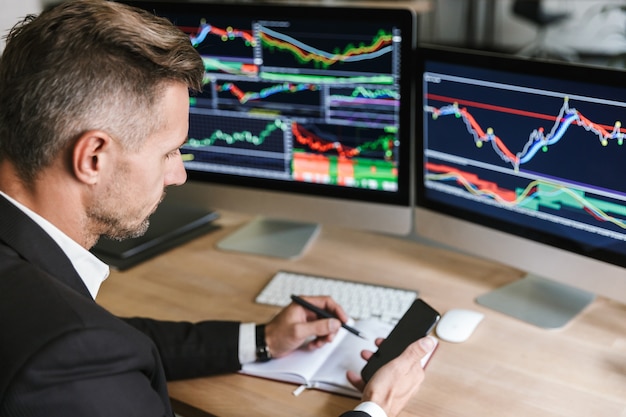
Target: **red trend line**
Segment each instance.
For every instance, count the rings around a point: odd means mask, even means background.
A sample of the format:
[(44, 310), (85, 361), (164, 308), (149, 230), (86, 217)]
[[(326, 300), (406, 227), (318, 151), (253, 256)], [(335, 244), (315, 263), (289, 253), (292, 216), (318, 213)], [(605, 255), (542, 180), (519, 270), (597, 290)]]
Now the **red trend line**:
[[(246, 95), (247, 94), (234, 84), (233, 83), (230, 87), (230, 91), (234, 97), (238, 99), (237, 100), (241, 102)], [(218, 86), (218, 91), (222, 91), (221, 85), (219, 88)]]
[(581, 124), (585, 124), (589, 126), (590, 128), (594, 129), (594, 128), (601, 132), (603, 138), (607, 138), (611, 137), (611, 133), (603, 126), (593, 122), (584, 116), (579, 112), (578, 111), (578, 116), (580, 120), (579, 125)]
[[(248, 42), (253, 43), (255, 39), (253, 35), (247, 31), (233, 28), (225, 29), (218, 28), (212, 25), (209, 31), (209, 33), (219, 37), (229, 37), (235, 35), (243, 39)], [(200, 29), (196, 27), (192, 27), (178, 26), (183, 32), (192, 35), (200, 33)]]
[(606, 222), (607, 220), (599, 216), (587, 207), (583, 207), (583, 209), (586, 213), (590, 215), (596, 220), (602, 222)]
[(254, 41), (254, 36), (246, 31), (242, 30), (239, 30), (231, 31), (218, 28), (212, 26), (211, 31), (209, 31), (215, 35), (222, 37), (223, 36), (229, 36), (232, 32), (236, 32), (241, 37), (245, 40), (251, 43), (255, 42)]
[(431, 94), (427, 94), (427, 98), (451, 103), (457, 103), (473, 107), (486, 109), (496, 111), (524, 116), (553, 121), (555, 121), (556, 117), (552, 115), (548, 115), (534, 112), (526, 111), (482, 103), (467, 100), (463, 100), (437, 95)]
[(298, 143), (308, 147), (314, 151), (323, 152), (327, 152), (334, 149), (341, 157), (353, 157), (359, 154), (360, 150), (357, 148), (353, 148), (347, 147), (338, 142), (330, 142), (322, 139), (302, 127), (296, 123), (292, 123), (292, 132)]
[[(508, 148), (498, 136), (491, 134), (492, 138), (496, 145), (508, 159), (516, 164), (520, 163), (519, 162), (519, 158), (511, 152)], [(474, 118), (467, 110), (465, 107), (459, 110), (462, 114), (465, 119), (469, 122), (471, 126), (478, 134), (479, 138), (483, 139), (486, 135), (482, 128)]]
[[(524, 116), (552, 121), (556, 121), (557, 117), (553, 115), (548, 115), (540, 113), (527, 111), (499, 106), (467, 100), (458, 99), (434, 94), (427, 94), (426, 97), (430, 99), (451, 103), (457, 103), (473, 107), (496, 111), (504, 113), (514, 114)], [(596, 124), (585, 118), (579, 113), (580, 118), (591, 126), (595, 126), (599, 130), (608, 135), (604, 137), (610, 136), (608, 130), (612, 130), (614, 126)], [(626, 128), (621, 128), (620, 131), (626, 133)]]
[[(496, 183), (489, 181), (482, 180), (475, 174), (460, 170), (447, 165), (430, 163), (427, 163), (425, 167), (428, 171), (446, 174), (454, 174), (454, 175), (464, 179), (469, 183), (473, 184), (480, 190), (484, 192), (485, 191), (495, 194), (502, 198), (504, 201), (513, 202), (516, 200), (517, 196), (515, 192), (510, 190), (500, 188)], [(460, 183), (460, 182), (457, 178), (457, 182)]]

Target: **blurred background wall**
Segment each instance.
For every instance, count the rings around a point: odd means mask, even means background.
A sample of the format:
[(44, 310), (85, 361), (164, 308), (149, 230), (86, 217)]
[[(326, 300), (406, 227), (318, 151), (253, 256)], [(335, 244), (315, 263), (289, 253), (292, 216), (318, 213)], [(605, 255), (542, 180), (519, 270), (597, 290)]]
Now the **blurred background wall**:
[[(559, 59), (585, 59), (609, 65), (622, 65), (622, 55), (626, 54), (626, 0), (433, 0), (433, 10), (421, 19), (420, 41), (425, 42), (515, 53), (522, 52), (535, 55), (545, 55)], [(0, 52), (4, 47), (4, 38), (7, 32), (18, 20), (30, 13), (37, 13), (56, 0), (0, 0)], [(379, 0), (392, 3), (400, 0)], [(327, 5), (333, 1), (323, 0)], [(299, 0), (293, 0), (296, 5)]]

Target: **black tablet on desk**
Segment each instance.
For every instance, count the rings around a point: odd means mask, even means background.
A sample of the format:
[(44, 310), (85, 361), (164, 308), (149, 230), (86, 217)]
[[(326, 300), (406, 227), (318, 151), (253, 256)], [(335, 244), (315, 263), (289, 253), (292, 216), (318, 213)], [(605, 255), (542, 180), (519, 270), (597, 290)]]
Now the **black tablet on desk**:
[(151, 216), (149, 229), (143, 236), (119, 241), (103, 237), (98, 242), (91, 250), (95, 255), (115, 269), (124, 270), (155, 256), (173, 247), (181, 244), (217, 228), (213, 221), (219, 217), (218, 213), (210, 210), (167, 202), (163, 202)]

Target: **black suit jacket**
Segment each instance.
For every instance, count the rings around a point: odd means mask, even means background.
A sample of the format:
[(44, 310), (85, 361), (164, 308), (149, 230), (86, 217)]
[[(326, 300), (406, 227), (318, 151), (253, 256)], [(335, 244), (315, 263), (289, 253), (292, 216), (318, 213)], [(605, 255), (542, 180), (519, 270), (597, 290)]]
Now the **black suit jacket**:
[(197, 323), (168, 322), (139, 318), (119, 319), (96, 304), (67, 257), (50, 236), (15, 206), (0, 195), (0, 417), (114, 417), (173, 416), (167, 392), (166, 380), (188, 378), (238, 370), (238, 344), (239, 322), (209, 321)]
[(219, 321), (203, 322), (197, 324), (159, 321), (136, 318), (123, 320), (114, 316), (96, 304), (68, 259), (55, 242), (34, 222), (4, 198), (0, 196), (0, 416), (91, 416), (171, 416), (172, 412), (167, 394), (166, 379), (185, 378), (239, 370), (238, 341), (239, 323)]

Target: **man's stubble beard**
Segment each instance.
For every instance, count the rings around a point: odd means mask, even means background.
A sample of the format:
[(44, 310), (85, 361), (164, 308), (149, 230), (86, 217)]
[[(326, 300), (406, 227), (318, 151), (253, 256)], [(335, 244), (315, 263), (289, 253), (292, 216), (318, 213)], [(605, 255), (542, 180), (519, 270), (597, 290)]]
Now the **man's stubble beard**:
[[(153, 213), (154, 209), (143, 219), (138, 224), (130, 212), (125, 211), (128, 195), (124, 193), (125, 185), (116, 183), (108, 185), (103, 196), (95, 201), (87, 210), (87, 219), (90, 225), (92, 225), (98, 237), (103, 236), (119, 241), (142, 236), (147, 232), (150, 223), (149, 218)], [(122, 163), (117, 167), (117, 171), (120, 178), (129, 178), (128, 166)], [(162, 201), (165, 195), (164, 190), (159, 203)]]
[(97, 204), (91, 207), (87, 214), (90, 224), (95, 225), (99, 231), (98, 235), (121, 241), (127, 239), (139, 237), (145, 234), (149, 226), (149, 218), (143, 219), (139, 224), (130, 222), (120, 214), (123, 209), (119, 210), (111, 209), (101, 204)]

